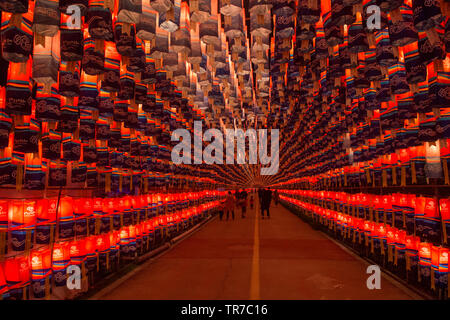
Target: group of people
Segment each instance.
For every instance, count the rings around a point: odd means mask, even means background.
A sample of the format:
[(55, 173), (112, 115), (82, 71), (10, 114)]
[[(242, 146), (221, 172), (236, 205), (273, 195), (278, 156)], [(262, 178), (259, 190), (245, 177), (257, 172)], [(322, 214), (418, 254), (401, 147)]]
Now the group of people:
[[(235, 217), (235, 210), (236, 206), (241, 208), (241, 217), (244, 218), (246, 217), (248, 202), (250, 202), (250, 208), (253, 209), (254, 205), (254, 193), (247, 194), (249, 193), (245, 190), (237, 190), (234, 195), (229, 190), (226, 198), (223, 203), (222, 209), (220, 212), (220, 220), (222, 220), (224, 214), (226, 211), (226, 219), (228, 220), (231, 213), (233, 221)], [(271, 191), (270, 187), (266, 189), (260, 188), (258, 190), (258, 196), (261, 209), (261, 215), (264, 220), (264, 212), (266, 212), (267, 218), (270, 218), (270, 214), (269, 210), (273, 198), (276, 207), (278, 205), (279, 195), (277, 190)]]

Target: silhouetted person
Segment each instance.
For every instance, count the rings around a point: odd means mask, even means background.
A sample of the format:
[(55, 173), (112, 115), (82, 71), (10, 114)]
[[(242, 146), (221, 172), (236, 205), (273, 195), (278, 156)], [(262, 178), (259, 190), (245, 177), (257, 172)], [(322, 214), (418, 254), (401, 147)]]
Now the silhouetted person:
[(245, 189), (241, 191), (239, 195), (239, 202), (238, 202), (241, 207), (242, 217), (243, 218), (245, 218), (247, 206), (247, 197), (248, 195)]
[(279, 201), (279, 194), (277, 190), (275, 189), (273, 193), (273, 195), (275, 206), (277, 206)]
[(258, 197), (260, 205), (260, 207), (262, 203), (262, 199), (264, 190), (261, 188), (259, 188), (258, 191)]
[(261, 213), (263, 220), (264, 218), (264, 211), (268, 212), (267, 213), (267, 217), (270, 218), (270, 214), (269, 211), (270, 205), (272, 198), (272, 193), (270, 189), (270, 188), (263, 190), (261, 204)]
[(231, 192), (232, 191), (229, 191), (225, 201), (225, 203), (224, 207), (226, 211), (226, 217), (228, 221), (230, 211), (232, 214), (232, 218), (234, 221), (234, 214), (235, 202), (235, 198)]

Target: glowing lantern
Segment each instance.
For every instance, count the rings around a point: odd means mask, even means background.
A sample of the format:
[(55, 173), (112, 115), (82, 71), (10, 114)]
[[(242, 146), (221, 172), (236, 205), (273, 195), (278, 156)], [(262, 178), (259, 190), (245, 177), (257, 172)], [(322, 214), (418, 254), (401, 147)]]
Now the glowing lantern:
[(406, 255), (406, 269), (407, 271), (411, 271), (411, 274), (417, 273), (418, 260), (418, 256), (419, 248), (420, 238), (416, 236), (416, 237), (408, 235), (405, 237)]
[(8, 226), (8, 219), (9, 205), (9, 201), (5, 200), (0, 200), (0, 259), (3, 257), (6, 252), (7, 246), (7, 238), (8, 232), (7, 234)]
[(56, 222), (56, 204), (57, 200), (55, 199), (47, 200), (49, 199), (41, 199), (37, 201), (36, 208), (37, 214), (36, 237), (36, 244), (48, 244), (53, 243), (54, 235), (54, 230)]
[(11, 202), (9, 209), (9, 229), (11, 232), (11, 239), (12, 249), (15, 251), (27, 251), (32, 248), (32, 235), (34, 234), (34, 230), (36, 222), (36, 201), (29, 201), (15, 200)]
[(447, 288), (448, 280), (448, 248), (445, 248), (433, 246), (431, 248), (431, 289), (443, 289)]
[(418, 280), (426, 287), (430, 287), (431, 281), (431, 253), (432, 243), (421, 242), (420, 241), (418, 250), (419, 256), (419, 267)]
[(443, 240), (445, 244), (449, 243), (450, 227), (450, 200), (448, 199), (440, 199), (439, 202), (440, 209), (440, 213), (442, 218), (442, 223), (444, 224), (443, 231)]
[(60, 199), (58, 214), (59, 222), (58, 226), (59, 230), (59, 239), (65, 239), (72, 238), (74, 235), (74, 220), (73, 205), (73, 201), (71, 197), (64, 197)]
[(73, 200), (73, 207), (75, 220), (75, 224), (74, 228), (75, 232), (75, 236), (84, 236), (88, 235), (88, 219), (92, 217), (93, 211), (92, 203), (92, 199), (88, 198), (78, 198)]
[(103, 270), (108, 271), (109, 269), (109, 255), (111, 244), (110, 234), (105, 234), (97, 236), (96, 241), (96, 250), (98, 253), (98, 259), (99, 261), (98, 266)]
[(124, 226), (128, 226), (132, 224), (133, 222), (133, 213), (131, 201), (131, 198), (127, 196), (123, 198), (123, 224)]
[(96, 250), (97, 248), (97, 237), (95, 236), (90, 236), (85, 239), (84, 246), (85, 244), (86, 264), (87, 270), (91, 272), (95, 270), (98, 270), (98, 259)]
[(5, 276), (4, 272), (4, 268), (3, 263), (0, 263), (0, 298), (2, 297), (5, 292), (7, 292), (8, 288), (8, 287)]
[(30, 283), (30, 270), (29, 257), (17, 257), (15, 258), (10, 258), (5, 260), (4, 269), (5, 276), (8, 286), (8, 290), (11, 297), (16, 300), (26, 300), (28, 297), (28, 287)]
[(52, 260), (52, 266), (54, 281), (56, 287), (62, 287), (66, 285), (66, 276), (67, 268), (70, 262), (70, 243), (66, 242), (59, 243), (55, 243), (53, 247)]
[(50, 295), (50, 284), (52, 265), (52, 255), (50, 249), (45, 249), (43, 250), (33, 250), (30, 255), (31, 259), (31, 274), (33, 293), (35, 298), (42, 298), (46, 297), (48, 299)]

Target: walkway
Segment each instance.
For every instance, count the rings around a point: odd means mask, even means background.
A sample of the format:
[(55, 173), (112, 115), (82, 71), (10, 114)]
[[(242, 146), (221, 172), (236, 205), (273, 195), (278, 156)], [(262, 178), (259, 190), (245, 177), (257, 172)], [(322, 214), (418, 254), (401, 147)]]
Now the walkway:
[(98, 299), (228, 299), (412, 299), (413, 295), (383, 277), (381, 281), (381, 290), (369, 290), (366, 286), (366, 272), (367, 264), (351, 254), (298, 218), (280, 205), (275, 208), (272, 204), (270, 221), (255, 215), (256, 209), (250, 211), (247, 218), (241, 219), (238, 209), (235, 221), (221, 221), (217, 218), (202, 229), (154, 261), (146, 264), (143, 268), (129, 279)]

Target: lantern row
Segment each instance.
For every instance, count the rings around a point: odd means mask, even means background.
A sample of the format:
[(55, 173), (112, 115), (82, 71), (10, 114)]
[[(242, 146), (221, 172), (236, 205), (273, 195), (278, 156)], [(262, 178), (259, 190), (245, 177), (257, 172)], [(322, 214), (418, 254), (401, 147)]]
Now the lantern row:
[[(399, 199), (408, 198), (404, 204), (403, 200), (392, 202), (392, 208), (397, 214), (414, 216), (418, 207), (421, 212), (415, 219), (418, 223), (416, 227), (416, 235), (395, 225), (385, 223), (381, 220), (368, 219), (369, 211), (375, 216), (389, 211), (389, 205), (374, 206), (369, 202), (362, 201), (355, 204), (356, 211), (352, 204), (345, 202), (333, 201), (333, 194), (329, 194), (325, 197), (319, 197), (320, 193), (314, 194), (315, 198), (309, 197), (310, 191), (298, 190), (294, 193), (286, 193), (280, 196), (281, 200), (310, 218), (333, 236), (351, 246), (361, 255), (367, 257), (416, 286), (441, 298), (445, 299), (444, 293), (448, 287), (448, 248), (423, 240), (422, 236), (420, 226), (428, 227), (426, 221), (434, 220), (437, 206), (432, 209), (430, 203), (436, 200), (418, 198), (416, 207), (411, 204), (415, 196), (411, 195), (393, 195), (387, 196)], [(448, 210), (448, 200), (440, 200), (441, 214), (447, 221), (450, 216)], [(362, 198), (367, 195), (358, 195)], [(343, 197), (339, 194), (338, 199)], [(352, 209), (356, 214), (352, 214)]]
[[(449, 27), (446, 2), (429, 4), (418, 1), (399, 1), (395, 5), (380, 1), (320, 1), (316, 11), (305, 8), (303, 2), (297, 9), (297, 19), (296, 48), (291, 58), (276, 66), (284, 65), (283, 70), (287, 70), (287, 79), (282, 77), (277, 82), (284, 81), (279, 90), (289, 90), (289, 95), (272, 95), (271, 102), (275, 106), (274, 97), (284, 114), (280, 121), (271, 121), (272, 125), (281, 125), (283, 129), (283, 143), (280, 163), (283, 167), (278, 178), (285, 181), (290, 172), (298, 172), (298, 176), (323, 173), (334, 167), (339, 168), (345, 163), (372, 157), (372, 154), (360, 156), (371, 145), (376, 144), (387, 149), (395, 150), (447, 138), (445, 121), (450, 104), (447, 96), (450, 61), (448, 54), (448, 35)], [(374, 5), (380, 7), (380, 25), (373, 29), (368, 23), (367, 8)]]
[(177, 213), (187, 209), (197, 203), (209, 201), (219, 196), (219, 191), (204, 191), (200, 192), (160, 194), (151, 194), (139, 196), (128, 196), (116, 198), (79, 198), (63, 197), (59, 199), (21, 200), (0, 200), (1, 209), (0, 230), (2, 234), (0, 252), (5, 254), (6, 249), (10, 248), (11, 252), (28, 252), (35, 245), (51, 245), (55, 238), (64, 240), (91, 235), (95, 235), (119, 229), (124, 226), (134, 225), (142, 221), (162, 215)]
[[(256, 74), (269, 73), (263, 63), (268, 62), (267, 53), (271, 28), (270, 3), (251, 3), (252, 26), (247, 26), (242, 0), (221, 3), (219, 9), (217, 1), (195, 0), (191, 2), (147, 0), (132, 2), (128, 0), (102, 1), (92, 1), (47, 2), (41, 1), (5, 2), (2, 6), (2, 56), (9, 63), (6, 102), (6, 110), (9, 114), (30, 115), (33, 102), (32, 85), (38, 83), (37, 95), (49, 105), (40, 104), (42, 110), (51, 121), (58, 120), (58, 105), (104, 112), (113, 105), (119, 104), (122, 108), (121, 114), (127, 116), (126, 107), (134, 109), (141, 103), (145, 111), (152, 107), (151, 92), (170, 91), (172, 79), (183, 96), (189, 99), (190, 104), (223, 117), (226, 124), (230, 123), (230, 113), (225, 112), (225, 105), (240, 110), (243, 101), (248, 105), (253, 103), (252, 63), (258, 63), (262, 69)], [(268, 77), (260, 90), (262, 96), (268, 96)], [(253, 31), (253, 42), (247, 38), (247, 27)], [(161, 98), (169, 104), (169, 95), (163, 94)], [(212, 125), (217, 126), (218, 122), (210, 118)]]
[[(0, 265), (0, 294), (6, 299), (50, 298), (53, 289), (66, 298), (87, 291), (90, 285), (86, 283), (88, 274), (98, 280), (107, 274), (116, 271), (119, 266), (133, 261), (138, 257), (153, 249), (201, 221), (212, 210), (220, 204), (220, 198), (224, 195), (217, 192), (182, 194), (156, 194), (145, 197), (131, 197), (120, 199), (79, 199), (61, 198), (57, 221), (54, 216), (56, 204), (53, 200), (34, 202), (36, 212), (35, 220), (31, 220), (33, 203), (25, 200), (21, 202), (15, 201), (9, 205), (11, 219), (8, 230), (11, 238), (11, 247), (15, 252), (20, 251), (24, 254), (14, 256), (8, 255)], [(66, 286), (68, 266), (80, 266), (83, 287), (68, 293)], [(16, 222), (20, 205), (26, 205), (25, 212), (22, 223)], [(26, 236), (26, 240), (21, 242), (19, 232), (29, 233), (34, 241), (28, 243), (30, 236)], [(5, 229), (0, 234), (6, 235)], [(6, 204), (2, 203), (2, 211)]]
[[(290, 186), (298, 184), (311, 186), (332, 187), (383, 187), (432, 184), (438, 186), (449, 185), (448, 161), (450, 153), (448, 147), (449, 139), (442, 139), (432, 142), (418, 143), (414, 146), (395, 150), (388, 147), (390, 153), (383, 154), (384, 150), (383, 145), (374, 141), (371, 145), (355, 151), (351, 154), (346, 154), (322, 167), (315, 165), (308, 166), (304, 171), (301, 178), (292, 178), (276, 184), (280, 186)], [(365, 161), (359, 161), (369, 154), (373, 160)], [(329, 170), (324, 172), (324, 168)]]

